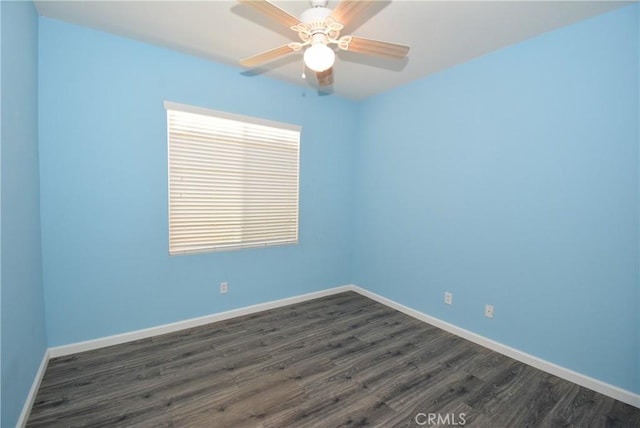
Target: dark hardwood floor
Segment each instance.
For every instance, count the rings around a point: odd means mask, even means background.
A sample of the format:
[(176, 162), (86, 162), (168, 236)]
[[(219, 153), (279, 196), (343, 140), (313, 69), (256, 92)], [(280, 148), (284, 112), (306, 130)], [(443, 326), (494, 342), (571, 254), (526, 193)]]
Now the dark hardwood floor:
[(116, 426), (159, 427), (352, 427), (357, 426), (400, 427), (434, 426), (503, 427), (640, 427), (640, 410), (523, 364), (412, 318), (355, 293), (349, 292), (178, 332), (50, 360), (27, 425), (31, 427), (112, 427)]

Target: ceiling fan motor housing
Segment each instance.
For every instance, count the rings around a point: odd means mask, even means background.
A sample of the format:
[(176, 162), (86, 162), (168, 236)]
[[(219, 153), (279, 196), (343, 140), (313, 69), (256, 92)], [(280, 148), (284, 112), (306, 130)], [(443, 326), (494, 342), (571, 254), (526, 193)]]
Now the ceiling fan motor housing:
[(310, 24), (316, 21), (322, 21), (326, 18), (331, 15), (332, 10), (323, 6), (313, 7), (306, 10), (302, 13), (300, 17), (300, 21), (306, 24)]
[(327, 45), (331, 43), (338, 43), (338, 39), (340, 31), (344, 26), (340, 23), (336, 22), (331, 16), (332, 10), (323, 6), (318, 6), (305, 10), (301, 15), (300, 23), (290, 28), (297, 32), (304, 45), (320, 43)]
[(328, 0), (310, 0), (309, 3), (310, 3), (312, 7), (326, 7), (328, 3)]

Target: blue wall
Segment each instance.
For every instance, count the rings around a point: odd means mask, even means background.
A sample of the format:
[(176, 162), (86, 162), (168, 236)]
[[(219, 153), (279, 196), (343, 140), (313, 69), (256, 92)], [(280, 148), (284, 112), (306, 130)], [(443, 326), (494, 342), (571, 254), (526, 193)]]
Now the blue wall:
[[(243, 70), (45, 18), (40, 18), (39, 90), (42, 232), (47, 331), (50, 347), (145, 328), (350, 283), (350, 256), (353, 147), (356, 127), (356, 103), (335, 97), (318, 96), (314, 90), (290, 85), (262, 77), (245, 77), (239, 73)], [(165, 100), (301, 125), (300, 245), (185, 256), (168, 257), (167, 204), (167, 153)], [(230, 293), (220, 296), (219, 282), (228, 280)]]
[(4, 2), (0, 2), (2, 25), (1, 54), (2, 58), (1, 171), (1, 353), (1, 379), (2, 413), (0, 426), (7, 427), (15, 425), (46, 349), (47, 341), (45, 336), (42, 267), (41, 260), (38, 146), (37, 76), (38, 18), (32, 2)]
[[(363, 106), (361, 135), (356, 149), (354, 283), (441, 319), (536, 356), (636, 393), (640, 392), (639, 197), (639, 42), (638, 5), (636, 4), (515, 45), (368, 100)], [(485, 303), (495, 305), (495, 319), (482, 316)], [(443, 305), (443, 291), (453, 292), (454, 305)]]

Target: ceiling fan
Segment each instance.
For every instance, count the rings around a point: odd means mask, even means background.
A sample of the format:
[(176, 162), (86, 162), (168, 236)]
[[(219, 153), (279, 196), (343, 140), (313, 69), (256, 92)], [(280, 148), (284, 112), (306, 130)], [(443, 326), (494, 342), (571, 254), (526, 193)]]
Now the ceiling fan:
[(328, 0), (310, 0), (311, 7), (303, 12), (299, 19), (266, 0), (237, 0), (241, 3), (251, 7), (296, 32), (300, 38), (301, 42), (292, 42), (241, 60), (240, 64), (245, 67), (253, 68), (293, 52), (304, 50), (304, 65), (316, 73), (318, 84), (321, 87), (333, 85), (333, 65), (335, 61), (335, 49), (330, 45), (336, 45), (339, 49), (359, 53), (397, 59), (402, 59), (406, 57), (410, 48), (408, 46), (347, 35), (340, 36), (340, 31), (355, 17), (372, 5), (375, 0), (341, 0), (334, 9), (327, 8)]

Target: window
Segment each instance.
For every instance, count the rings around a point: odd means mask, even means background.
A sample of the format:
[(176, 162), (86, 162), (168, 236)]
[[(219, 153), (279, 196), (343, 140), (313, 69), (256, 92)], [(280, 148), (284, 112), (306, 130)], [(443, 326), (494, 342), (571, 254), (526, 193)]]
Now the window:
[(300, 127), (172, 103), (166, 102), (168, 130), (169, 224), (169, 251), (170, 255), (232, 249), (290, 244), (298, 243), (299, 151)]

